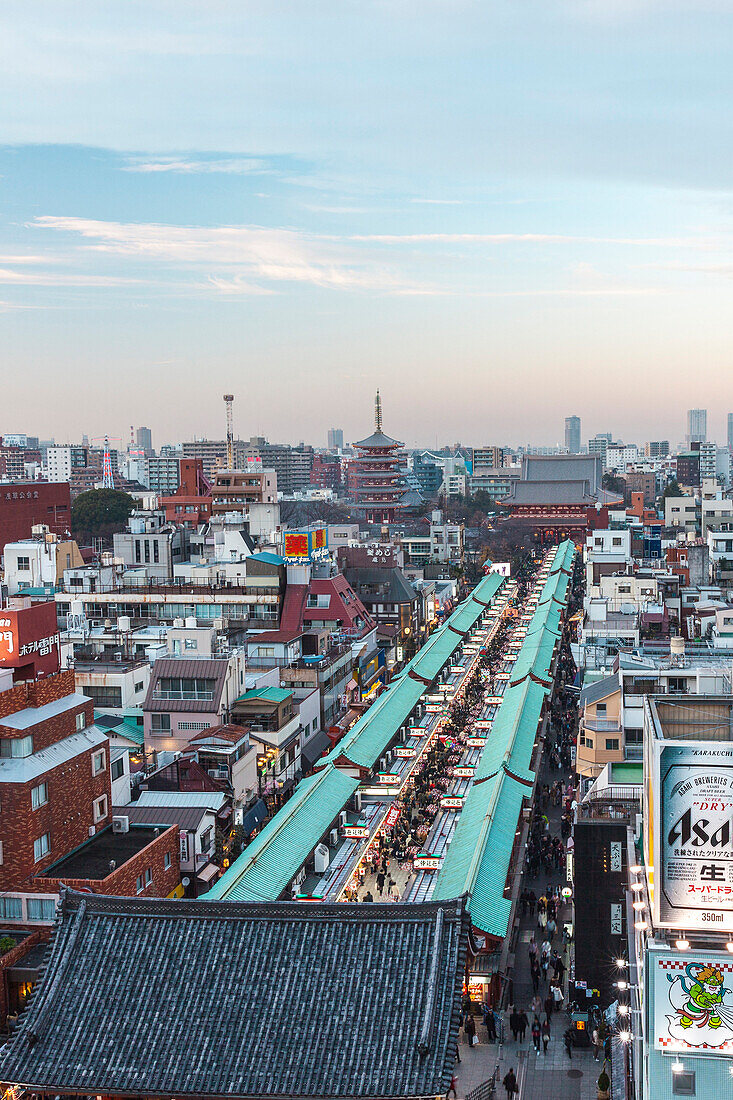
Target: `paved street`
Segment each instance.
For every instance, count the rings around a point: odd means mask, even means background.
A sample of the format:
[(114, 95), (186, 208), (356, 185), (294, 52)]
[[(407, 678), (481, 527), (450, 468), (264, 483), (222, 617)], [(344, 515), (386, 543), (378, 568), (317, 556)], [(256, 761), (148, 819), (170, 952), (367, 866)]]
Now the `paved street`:
[[(564, 1008), (551, 1019), (552, 1035), (547, 1054), (535, 1054), (529, 1029), (524, 1043), (514, 1043), (508, 1024), (509, 1008), (504, 1013), (506, 1043), (487, 1044), (485, 1028), (477, 1022), (479, 1045), (471, 1048), (462, 1040), (460, 1047), (461, 1063), (457, 1066), (458, 1096), (463, 1097), (489, 1079), (498, 1065), (498, 1099), (506, 1096), (501, 1082), (510, 1068), (514, 1067), (520, 1086), (519, 1100), (596, 1100), (596, 1080), (602, 1068), (602, 1062), (595, 1062), (590, 1048), (574, 1048), (571, 1061), (566, 1052), (562, 1036), (570, 1021)], [(540, 945), (544, 936), (539, 930), (536, 914), (521, 916), (513, 984), (513, 1000), (519, 1011), (525, 1011), (531, 1024), (533, 992), (528, 947), (532, 934)], [(523, 877), (522, 887), (533, 891), (538, 898), (548, 886), (564, 883), (564, 868), (547, 874), (542, 873), (536, 878)], [(547, 753), (544, 753), (537, 786), (538, 799), (543, 785), (551, 785), (560, 778), (565, 784), (572, 776), (571, 772), (551, 769)], [(548, 806), (543, 812), (548, 816), (551, 836), (559, 835), (562, 807)], [(571, 907), (560, 909), (554, 947), (562, 952), (560, 934), (564, 921), (572, 919)], [(539, 994), (543, 1002), (548, 992), (548, 981), (540, 981)], [(562, 957), (570, 971), (570, 948), (565, 948)], [(567, 993), (567, 973), (562, 988)]]

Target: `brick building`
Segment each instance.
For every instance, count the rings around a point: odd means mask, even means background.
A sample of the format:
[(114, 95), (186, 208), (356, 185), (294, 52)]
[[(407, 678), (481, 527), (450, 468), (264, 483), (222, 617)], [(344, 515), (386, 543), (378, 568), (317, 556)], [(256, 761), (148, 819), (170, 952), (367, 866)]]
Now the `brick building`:
[(43, 524), (52, 532), (62, 536), (70, 531), (71, 519), (70, 487), (68, 483), (19, 482), (0, 483), (0, 555), (7, 543), (31, 538), (33, 525)]
[(159, 507), (165, 509), (166, 522), (173, 522), (195, 528), (211, 519), (211, 484), (204, 474), (204, 464), (202, 458), (184, 458), (179, 461), (179, 487), (174, 494), (159, 497)]
[(75, 690), (74, 672), (66, 669), (39, 680), (12, 684), (12, 669), (0, 669), (0, 923), (28, 927), (53, 921), (61, 882), (99, 893), (154, 896), (174, 893), (180, 882), (177, 831), (166, 826), (129, 826), (120, 833), (112, 829), (109, 742), (105, 731), (94, 725), (93, 702)]

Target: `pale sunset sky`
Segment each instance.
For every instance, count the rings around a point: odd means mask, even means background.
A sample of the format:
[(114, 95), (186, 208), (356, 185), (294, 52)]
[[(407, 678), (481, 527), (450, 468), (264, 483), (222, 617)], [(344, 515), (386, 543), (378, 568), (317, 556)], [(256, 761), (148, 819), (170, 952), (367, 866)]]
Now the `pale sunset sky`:
[(224, 432), (223, 392), (234, 392), (236, 433), (323, 445), (331, 425), (355, 440), (371, 431), (374, 389), (383, 393), (385, 431), (412, 444), (561, 442), (565, 415), (581, 415), (583, 440), (601, 430), (628, 441), (684, 437), (687, 407), (708, 407), (709, 438), (725, 439), (725, 414), (733, 408), (733, 0), (94, 0), (4, 0), (0, 25), (0, 331), (2, 335), (0, 433), (21, 431), (65, 441), (107, 433), (127, 440), (130, 424), (151, 426), (155, 444)]

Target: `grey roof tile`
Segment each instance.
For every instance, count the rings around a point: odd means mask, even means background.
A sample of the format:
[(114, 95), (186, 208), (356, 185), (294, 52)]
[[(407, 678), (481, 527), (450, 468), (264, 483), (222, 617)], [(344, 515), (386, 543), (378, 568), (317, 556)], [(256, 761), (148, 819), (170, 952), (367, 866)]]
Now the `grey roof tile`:
[(67, 892), (64, 897), (44, 974), (16, 1033), (0, 1054), (0, 1079), (38, 1091), (240, 1098), (330, 1098), (427, 1097), (446, 1093), (455, 1060), (469, 919), (463, 899), (415, 904), (358, 904), (196, 902), (116, 898)]

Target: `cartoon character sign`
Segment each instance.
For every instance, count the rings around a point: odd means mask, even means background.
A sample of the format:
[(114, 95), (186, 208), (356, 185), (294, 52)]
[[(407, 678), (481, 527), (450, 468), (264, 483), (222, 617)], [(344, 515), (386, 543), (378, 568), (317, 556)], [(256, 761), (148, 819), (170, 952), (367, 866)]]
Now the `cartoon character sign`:
[(671, 1049), (703, 1048), (708, 1049), (724, 1049), (733, 1053), (733, 1005), (729, 996), (733, 990), (725, 985), (724, 966), (708, 961), (673, 963), (664, 973), (665, 985), (657, 985), (657, 1045)]

